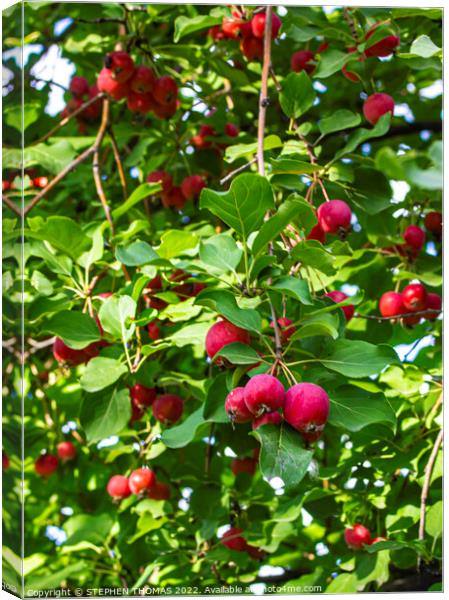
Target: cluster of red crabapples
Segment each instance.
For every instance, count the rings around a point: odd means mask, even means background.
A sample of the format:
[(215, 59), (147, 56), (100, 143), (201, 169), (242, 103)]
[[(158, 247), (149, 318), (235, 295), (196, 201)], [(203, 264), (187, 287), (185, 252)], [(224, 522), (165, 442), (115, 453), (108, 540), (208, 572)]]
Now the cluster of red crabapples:
[(106, 55), (103, 68), (98, 75), (97, 82), (98, 91), (105, 93), (116, 101), (126, 98), (128, 108), (131, 112), (143, 115), (152, 112), (157, 118), (166, 119), (174, 115), (178, 106), (178, 87), (176, 82), (172, 77), (165, 75), (157, 77), (153, 69), (144, 65), (135, 65), (133, 59), (126, 51), (115, 51)]
[(226, 547), (234, 551), (239, 552), (246, 552), (251, 558), (256, 559), (261, 559), (264, 555), (263, 551), (251, 545), (246, 541), (242, 535), (245, 531), (241, 528), (232, 527), (224, 533), (220, 541)]
[(129, 477), (121, 475), (115, 475), (110, 478), (107, 485), (107, 493), (117, 502), (128, 497), (133, 494), (140, 498), (146, 497), (156, 500), (168, 500), (171, 494), (169, 486), (162, 482), (157, 481), (155, 473), (149, 468), (144, 467), (134, 470)]
[[(413, 260), (416, 259), (420, 251), (423, 247), (426, 241), (426, 235), (424, 230), (420, 227), (416, 225), (409, 225), (406, 229), (403, 234), (404, 243), (395, 245), (384, 249), (385, 251), (398, 254)], [(433, 235), (435, 241), (440, 242), (442, 238), (442, 213), (435, 211), (429, 211), (424, 218), (424, 225), (428, 232)]]
[[(264, 46), (263, 40), (264, 36), (266, 17), (265, 11), (255, 13), (249, 21), (244, 14), (234, 6), (231, 17), (224, 17), (221, 26), (217, 25), (209, 29), (209, 34), (215, 42), (225, 39), (240, 41), (240, 49), (242, 53), (248, 61), (260, 60), (263, 56)], [(277, 37), (282, 24), (280, 19), (277, 14), (272, 13), (272, 40)]]
[[(431, 321), (436, 319), (442, 307), (442, 299), (440, 295), (428, 292), (425, 286), (420, 282), (408, 284), (401, 292), (389, 291), (384, 293), (379, 300), (379, 311), (383, 317), (402, 319), (403, 324), (409, 327), (412, 327), (420, 322), (422, 317)], [(411, 313), (421, 313), (415, 315)], [(401, 317), (408, 314), (409, 316)]]
[(46, 452), (40, 455), (36, 460), (34, 464), (35, 472), (43, 478), (48, 478), (57, 470), (60, 461), (64, 463), (71, 460), (75, 459), (77, 452), (75, 445), (69, 441), (63, 441), (58, 444), (56, 450), (56, 454), (53, 454)]
[[(36, 169), (27, 169), (24, 174), (30, 178), (30, 182), (27, 187), (27, 188), (35, 187), (41, 189), (45, 188), (48, 184), (48, 177), (44, 176), (36, 176)], [(14, 180), (17, 177), (21, 178), (22, 174), (19, 171), (12, 173), (4, 180), (2, 180), (2, 191), (5, 192), (15, 189)], [(20, 191), (20, 185), (19, 188)]]
[(145, 180), (150, 183), (161, 183), (161, 189), (160, 196), (162, 204), (165, 208), (175, 208), (181, 211), (187, 202), (196, 200), (199, 196), (202, 190), (206, 185), (205, 179), (199, 175), (189, 175), (184, 178), (180, 185), (175, 185), (171, 174), (163, 170), (152, 171)]
[[(69, 92), (73, 95), (60, 115), (61, 119), (67, 118), (72, 113), (79, 109), (87, 100), (95, 98), (100, 93), (96, 83), (91, 86), (86, 78), (79, 76), (74, 76), (71, 81), (69, 87)], [(86, 133), (86, 125), (96, 121), (100, 115), (101, 111), (101, 99), (92, 103), (76, 116), (78, 124), (79, 133), (82, 134)]]
[(292, 386), (286, 392), (284, 386), (275, 376), (267, 374), (259, 374), (252, 377), (244, 387), (236, 387), (228, 395), (225, 401), (225, 410), (233, 423), (252, 422), (253, 429), (268, 424), (278, 425), (284, 420), (301, 434), (307, 442), (314, 442), (320, 437), (328, 418), (329, 412), (329, 398), (325, 390), (316, 384), (303, 382)]
[(153, 417), (158, 421), (164, 425), (171, 425), (177, 422), (182, 417), (184, 405), (183, 399), (174, 394), (168, 393), (157, 395), (156, 388), (150, 388), (138, 383), (129, 388), (130, 394), (132, 415), (130, 423), (140, 420), (144, 415), (147, 409), (151, 406)]
[(361, 550), (366, 546), (374, 544), (382, 541), (386, 541), (386, 538), (380, 537), (372, 538), (369, 530), (361, 524), (357, 523), (350, 527), (346, 528), (344, 534), (344, 538), (347, 546), (351, 549), (356, 551)]

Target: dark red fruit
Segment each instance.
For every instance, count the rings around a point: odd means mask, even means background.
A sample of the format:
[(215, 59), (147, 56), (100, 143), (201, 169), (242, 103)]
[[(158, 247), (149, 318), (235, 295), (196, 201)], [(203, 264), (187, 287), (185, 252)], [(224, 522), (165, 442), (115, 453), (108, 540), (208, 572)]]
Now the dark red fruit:
[(237, 475), (241, 473), (245, 473), (250, 475), (254, 475), (257, 467), (257, 461), (252, 458), (234, 458), (231, 463), (231, 469), (234, 475)]
[(162, 191), (168, 193), (173, 187), (173, 180), (171, 175), (168, 172), (161, 170), (151, 172), (147, 177), (146, 181), (150, 183), (156, 183), (160, 182), (162, 187)]
[(59, 461), (57, 457), (51, 454), (43, 454), (36, 460), (34, 466), (36, 473), (43, 477), (47, 478), (53, 474), (57, 470)]
[(184, 404), (182, 399), (176, 395), (172, 394), (164, 394), (157, 397), (152, 406), (153, 414), (156, 419), (164, 424), (172, 424), (178, 421), (181, 417), (183, 413), (183, 406)]
[(177, 97), (178, 92), (178, 88), (176, 82), (172, 77), (168, 76), (162, 76), (156, 80), (153, 90), (153, 97), (159, 104), (164, 105), (171, 105)]
[(323, 244), (325, 244), (326, 240), (326, 234), (319, 223), (317, 223), (310, 231), (308, 235), (306, 237), (307, 240), (316, 240), (322, 243)]
[(232, 137), (237, 137), (239, 133), (239, 129), (238, 128), (235, 124), (231, 123), (227, 123), (225, 126), (225, 130), (224, 131), (227, 136)]
[(179, 210), (183, 208), (186, 203), (186, 199), (183, 194), (180, 186), (175, 186), (168, 192), (163, 192), (161, 197), (162, 203), (165, 208), (175, 208)]
[(161, 335), (160, 329), (156, 321), (152, 321), (152, 322), (148, 324), (147, 328), (148, 334), (151, 340), (155, 341), (159, 339), (160, 339)]
[[(293, 334), (296, 332), (296, 326), (292, 325), (293, 321), (285, 317), (278, 318), (278, 324), (280, 327), (281, 337), (283, 341), (288, 342)], [(270, 328), (274, 328), (273, 323), (270, 323)]]
[(426, 214), (424, 221), (424, 224), (427, 230), (441, 237), (442, 231), (442, 213), (434, 211), (432, 211)]
[(113, 78), (111, 71), (109, 69), (103, 68), (100, 72), (97, 79), (97, 86), (99, 91), (107, 94), (115, 100), (120, 100), (126, 97), (129, 91), (129, 86), (127, 82), (122, 82), (117, 80)]
[(288, 390), (286, 394), (284, 408), (284, 418), (289, 424), (300, 432), (309, 441), (313, 441), (319, 437), (323, 430), (328, 418), (330, 405), (328, 396), (325, 390), (316, 384), (303, 382), (295, 385)]
[[(393, 35), (389, 35), (376, 42), (365, 50), (365, 55), (368, 57), (383, 57), (390, 56), (399, 45), (400, 43), (400, 37)], [(380, 23), (375, 23), (365, 35), (365, 41), (369, 40), (375, 32), (375, 30), (379, 27)]]
[(403, 239), (404, 239), (407, 245), (419, 251), (424, 245), (425, 241), (425, 233), (420, 227), (413, 225), (409, 225), (406, 229), (403, 235)]
[(64, 462), (75, 458), (77, 454), (77, 450), (75, 446), (72, 442), (68, 441), (62, 441), (57, 446), (57, 453), (59, 458)]
[(359, 550), (363, 549), (364, 545), (369, 545), (372, 543), (370, 531), (367, 528), (360, 524), (354, 524), (353, 528), (347, 528), (344, 533), (344, 538), (346, 543), (349, 548), (355, 550)]
[(131, 56), (127, 52), (121, 51), (115, 51), (106, 55), (104, 62), (105, 68), (110, 71), (113, 78), (118, 82), (122, 83), (128, 81), (133, 76), (134, 70), (134, 62)]
[(394, 108), (394, 101), (392, 97), (383, 93), (375, 93), (367, 98), (363, 106), (363, 112), (365, 117), (372, 125), (376, 124), (380, 117), (387, 113), (391, 113), (393, 116)]
[(130, 396), (133, 403), (138, 406), (143, 407), (141, 406), (147, 407), (152, 405), (156, 397), (156, 389), (147, 387), (141, 384), (137, 383), (130, 388)]
[[(337, 304), (343, 301), (349, 297), (346, 294), (340, 291), (336, 290), (325, 294), (325, 296), (329, 297)], [(341, 307), (347, 322), (353, 317), (355, 310), (354, 305), (349, 305)]]
[(272, 412), (277, 410), (283, 408), (285, 399), (285, 389), (281, 382), (274, 376), (267, 374), (259, 374), (251, 378), (244, 388), (244, 397), (245, 403), (249, 411), (257, 417), (267, 412)]
[(263, 40), (252, 37), (244, 37), (240, 43), (240, 49), (242, 53), (248, 61), (253, 61), (257, 59), (262, 59), (263, 55)]
[(242, 423), (250, 421), (253, 419), (253, 415), (248, 409), (244, 400), (244, 387), (236, 387), (228, 395), (225, 401), (225, 408), (226, 412), (232, 421), (236, 423)]
[(167, 500), (170, 498), (171, 494), (169, 486), (164, 483), (156, 481), (148, 491), (147, 494), (148, 498), (156, 500)]
[(152, 69), (148, 67), (143, 65), (139, 65), (135, 70), (132, 77), (130, 81), (130, 89), (134, 92), (142, 94), (146, 93), (151, 91), (154, 86), (156, 78), (154, 73)]
[(386, 292), (381, 296), (379, 303), (379, 311), (383, 317), (395, 317), (403, 314), (407, 312), (407, 311), (403, 303), (402, 293), (392, 291)]
[[(256, 14), (255, 14), (251, 20), (251, 27), (253, 35), (257, 38), (263, 39), (264, 35), (266, 18), (266, 12), (261, 12)], [(274, 13), (272, 15), (272, 39), (276, 38), (279, 32), (282, 23), (279, 17)]]
[(9, 457), (5, 451), (3, 449), (2, 452), (2, 469), (5, 471), (9, 469), (10, 467), (10, 461)]
[(427, 315), (425, 315), (425, 319), (432, 321), (436, 320), (438, 316), (438, 313), (432, 311), (437, 311), (441, 312), (442, 306), (442, 300), (441, 296), (435, 293), (428, 293), (427, 298), (427, 309), (431, 309)]
[(128, 481), (131, 492), (137, 495), (150, 488), (154, 485), (156, 479), (155, 475), (153, 471), (147, 468), (140, 468), (133, 471), (129, 477)]
[(313, 64), (314, 56), (315, 56), (313, 52), (308, 50), (303, 50), (294, 53), (291, 58), (291, 68), (294, 72), (298, 72), (305, 71), (309, 74), (313, 72), (315, 68), (315, 64)]
[(241, 24), (242, 24), (242, 19), (236, 18), (224, 17), (222, 23), (221, 29), (225, 37), (229, 39), (235, 39), (239, 36)]
[(116, 475), (111, 477), (107, 485), (107, 491), (110, 496), (115, 499), (122, 499), (127, 497), (131, 495), (131, 491), (129, 486), (129, 482), (127, 477), (120, 475)]
[(128, 94), (127, 105), (129, 110), (136, 113), (141, 114), (146, 114), (152, 109), (153, 105), (153, 99), (149, 94), (145, 93), (141, 93), (130, 91)]
[(186, 200), (193, 200), (199, 197), (201, 191), (206, 185), (206, 183), (202, 177), (198, 175), (192, 175), (188, 176), (182, 181), (181, 186), (182, 193)]
[(86, 78), (79, 76), (74, 76), (70, 83), (69, 90), (75, 97), (81, 97), (89, 93), (89, 84)]
[(420, 311), (424, 310), (427, 306), (427, 291), (425, 287), (420, 283), (412, 283), (405, 287), (402, 293), (402, 300), (404, 305), (407, 310), (413, 312)]
[(337, 234), (346, 232), (349, 230), (352, 216), (351, 210), (347, 203), (341, 200), (335, 199), (324, 203), (319, 206), (317, 211), (317, 215), (320, 227), (326, 233)]
[(283, 420), (282, 415), (278, 412), (270, 412), (263, 414), (255, 419), (252, 424), (252, 429), (254, 430), (261, 426), (268, 424), (279, 425)]
[(235, 551), (242, 552), (247, 550), (247, 543), (245, 539), (240, 535), (243, 533), (243, 529), (233, 527), (223, 534), (221, 539), (221, 543), (228, 548)]
[(55, 338), (53, 346), (53, 354), (55, 359), (60, 363), (66, 364), (71, 366), (75, 366), (87, 362), (91, 357), (86, 353), (85, 349), (79, 350), (70, 348), (59, 338)]
[[(222, 320), (214, 324), (209, 330), (206, 337), (205, 344), (207, 355), (212, 358), (224, 347), (232, 343), (239, 342), (248, 345), (250, 344), (250, 336), (249, 332), (236, 326), (228, 321)], [(220, 357), (216, 364), (224, 364)]]

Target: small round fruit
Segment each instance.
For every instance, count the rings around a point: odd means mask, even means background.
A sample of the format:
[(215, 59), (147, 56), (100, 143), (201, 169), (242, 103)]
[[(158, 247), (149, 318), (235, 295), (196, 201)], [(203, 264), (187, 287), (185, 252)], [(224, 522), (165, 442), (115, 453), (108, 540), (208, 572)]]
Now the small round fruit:
[(139, 65), (135, 70), (133, 75), (130, 81), (130, 89), (134, 92), (142, 94), (146, 93), (151, 91), (155, 83), (156, 78), (154, 73), (152, 69), (144, 65)]
[(36, 473), (45, 478), (50, 476), (57, 470), (59, 462), (57, 456), (47, 453), (40, 456), (35, 462), (34, 466)]
[(372, 125), (376, 124), (380, 117), (387, 113), (391, 113), (393, 116), (394, 108), (394, 101), (392, 97), (384, 93), (375, 93), (367, 98), (363, 106), (363, 112), (365, 117)]
[[(293, 321), (285, 317), (278, 318), (278, 324), (280, 328), (281, 337), (283, 341), (288, 342), (293, 334), (296, 332), (296, 326), (292, 325)], [(269, 324), (274, 330), (274, 326), (273, 322)]]
[(58, 444), (57, 448), (57, 452), (58, 456), (62, 461), (66, 461), (71, 460), (75, 458), (77, 454), (77, 450), (75, 446), (72, 442), (68, 441), (63, 441)]
[(126, 97), (129, 91), (129, 86), (127, 82), (121, 82), (113, 78), (111, 71), (107, 68), (103, 68), (100, 72), (97, 79), (97, 86), (99, 91), (107, 94), (115, 100), (118, 101)]
[(141, 384), (137, 383), (130, 388), (130, 394), (133, 404), (146, 407), (151, 406), (156, 398), (156, 389), (147, 387)]
[(279, 412), (273, 411), (275, 412), (271, 412), (265, 413), (253, 420), (252, 429), (255, 430), (259, 427), (268, 424), (279, 425), (283, 420), (282, 416)]
[(153, 486), (156, 480), (155, 475), (153, 471), (147, 468), (139, 468), (134, 470), (129, 477), (128, 484), (129, 482), (129, 488), (133, 494), (140, 495), (143, 491), (147, 490)]
[(231, 123), (227, 123), (225, 126), (224, 132), (226, 136), (233, 137), (237, 137), (239, 133), (239, 129), (238, 128), (235, 124)]
[[(349, 297), (346, 294), (340, 291), (336, 290), (325, 294), (325, 296), (329, 297), (337, 304), (343, 301)], [(354, 314), (355, 310), (354, 305), (348, 305), (346, 306), (340, 307), (344, 314), (347, 321), (351, 320)]]
[(277, 410), (283, 408), (285, 399), (285, 389), (281, 382), (274, 376), (267, 374), (258, 374), (251, 378), (246, 385), (244, 389), (244, 397), (245, 403), (249, 411), (255, 416), (259, 416), (267, 412), (272, 412)]
[(168, 500), (171, 495), (170, 489), (168, 485), (164, 483), (156, 481), (152, 487), (148, 490), (147, 494), (148, 498), (156, 500)]
[(231, 469), (234, 475), (238, 476), (237, 475), (241, 473), (245, 473), (253, 476), (256, 471), (257, 465), (257, 461), (252, 458), (234, 458), (231, 463)]
[(165, 424), (172, 424), (178, 421), (182, 417), (184, 402), (180, 397), (174, 394), (164, 394), (157, 397), (152, 406), (152, 409), (155, 419)]
[(317, 211), (317, 215), (320, 227), (326, 233), (336, 234), (348, 231), (351, 221), (352, 213), (350, 208), (346, 202), (338, 199), (334, 199), (324, 203), (319, 206)]
[(118, 82), (122, 83), (127, 81), (134, 75), (134, 62), (131, 56), (127, 52), (121, 51), (115, 51), (106, 55), (104, 62), (105, 68), (109, 70), (113, 78)]
[(5, 471), (9, 469), (10, 467), (10, 460), (8, 455), (3, 449), (2, 451), (2, 470)]
[(347, 545), (350, 549), (357, 550), (361, 550), (366, 545), (370, 545), (372, 541), (370, 532), (367, 528), (360, 524), (354, 524), (353, 528), (346, 528), (344, 534), (344, 538)]
[[(248, 331), (238, 327), (226, 320), (222, 320), (214, 324), (209, 330), (206, 336), (205, 345), (207, 354), (211, 359), (224, 347), (232, 343), (239, 342), (248, 345), (250, 344), (250, 335)], [(216, 364), (222, 364), (222, 360)]]
[(427, 213), (424, 220), (424, 224), (427, 230), (441, 237), (442, 231), (442, 212), (432, 211)]
[[(433, 321), (437, 319), (438, 315), (441, 311), (442, 307), (442, 300), (441, 296), (435, 293), (428, 293), (427, 298), (427, 309), (430, 309), (428, 315), (424, 315), (427, 320)], [(439, 311), (438, 312), (433, 311)]]
[(286, 394), (284, 408), (284, 419), (293, 427), (302, 433), (309, 437), (309, 441), (313, 441), (311, 438), (317, 439), (323, 430), (328, 418), (330, 405), (328, 395), (325, 390), (316, 384), (303, 382), (295, 385), (288, 390)]
[(153, 90), (153, 97), (159, 104), (164, 105), (171, 105), (177, 97), (178, 92), (178, 88), (176, 82), (172, 77), (168, 76), (162, 76), (156, 80)]
[(398, 292), (390, 291), (384, 293), (381, 297), (379, 303), (379, 311), (383, 317), (396, 317), (403, 314), (407, 312), (403, 303), (402, 294)]
[(167, 192), (163, 192), (161, 199), (162, 203), (165, 208), (169, 208), (171, 207), (176, 208), (180, 211), (186, 203), (186, 199), (183, 194), (180, 186), (174, 186), (171, 190)]
[[(383, 57), (390, 56), (399, 45), (400, 43), (400, 37), (393, 35), (389, 35), (376, 42), (365, 50), (365, 55), (368, 57)], [(365, 41), (368, 41), (373, 35), (378, 27), (379, 27), (380, 23), (376, 23), (369, 29), (365, 36)]]
[(247, 550), (247, 543), (245, 539), (241, 535), (244, 529), (231, 527), (228, 531), (224, 533), (221, 539), (221, 543), (228, 548), (235, 551), (242, 552)]
[(89, 93), (89, 84), (86, 78), (79, 76), (74, 76), (71, 81), (69, 87), (69, 91), (76, 97), (81, 97)]
[[(261, 39), (263, 39), (265, 30), (266, 16), (266, 12), (261, 12), (254, 15), (251, 20), (251, 27), (254, 37)], [(276, 38), (279, 32), (282, 23), (279, 17), (274, 13), (272, 13), (272, 39)]]
[(153, 321), (147, 325), (147, 329), (148, 333), (150, 339), (154, 341), (158, 340), (161, 336), (161, 332), (159, 327), (156, 321)]
[(310, 74), (314, 71), (315, 67), (313, 63), (314, 57), (315, 56), (313, 52), (308, 50), (303, 50), (294, 53), (291, 58), (291, 69), (295, 72), (307, 71), (306, 73)]
[(322, 243), (323, 244), (325, 244), (326, 240), (326, 234), (319, 223), (317, 223), (310, 231), (308, 235), (306, 237), (307, 240), (316, 240)]
[(402, 293), (402, 299), (405, 309), (409, 311), (415, 312), (424, 310), (427, 306), (427, 291), (425, 287), (420, 283), (412, 283), (405, 287)]
[(225, 409), (232, 422), (238, 423), (242, 423), (250, 421), (253, 419), (253, 415), (247, 408), (244, 398), (244, 387), (237, 387), (230, 392), (226, 398), (225, 403)]
[(117, 499), (123, 499), (131, 495), (131, 491), (129, 485), (129, 481), (127, 477), (120, 475), (116, 475), (111, 477), (107, 485), (107, 492), (112, 498)]
[(201, 190), (207, 185), (203, 178), (199, 175), (192, 175), (184, 178), (181, 184), (181, 190), (186, 200), (193, 200), (199, 197)]
[(136, 113), (141, 114), (147, 114), (152, 109), (153, 105), (153, 100), (151, 96), (147, 93), (141, 93), (130, 91), (127, 98), (127, 105), (129, 110)]
[(404, 239), (407, 245), (419, 251), (424, 245), (425, 241), (425, 232), (419, 227), (415, 225), (409, 225), (406, 229), (403, 235), (403, 239)]
[(173, 187), (173, 180), (171, 175), (167, 172), (162, 170), (157, 170), (159, 171), (154, 171), (148, 174), (146, 181), (150, 183), (161, 183), (163, 193), (164, 192), (169, 192)]
[(84, 350), (73, 349), (69, 347), (59, 338), (55, 338), (53, 345), (53, 353), (54, 357), (59, 363), (66, 364), (71, 366), (75, 366), (87, 362), (90, 358)]
[(245, 37), (241, 40), (240, 45), (240, 49), (242, 53), (249, 62), (259, 59), (262, 59), (263, 55), (263, 40), (255, 38), (256, 37)]

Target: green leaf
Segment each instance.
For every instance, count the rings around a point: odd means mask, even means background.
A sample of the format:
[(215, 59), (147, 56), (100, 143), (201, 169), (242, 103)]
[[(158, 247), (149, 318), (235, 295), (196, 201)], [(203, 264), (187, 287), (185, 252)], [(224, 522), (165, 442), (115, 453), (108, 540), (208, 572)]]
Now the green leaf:
[(313, 451), (305, 449), (301, 436), (298, 432), (283, 422), (280, 426), (270, 425), (263, 425), (252, 433), (261, 442), (260, 466), (262, 473), (267, 479), (271, 479), (275, 477), (282, 479), (287, 489), (296, 488), (306, 474), (313, 456)]
[(76, 259), (90, 246), (91, 241), (78, 224), (68, 217), (56, 216), (51, 216), (45, 221), (40, 217), (32, 218), (28, 218), (27, 222), (30, 228), (26, 233), (26, 237), (41, 240), (49, 243), (56, 249)]
[(163, 431), (161, 438), (163, 443), (170, 448), (182, 448), (189, 444), (194, 438), (198, 428), (205, 423), (203, 416), (203, 406), (197, 409), (197, 410), (187, 417), (187, 419), (181, 424)]
[(380, 393), (372, 393), (353, 386), (343, 386), (334, 391), (330, 390), (330, 408), (329, 423), (340, 428), (351, 431), (359, 431), (370, 424), (377, 423), (384, 423), (394, 431), (396, 426), (396, 417), (394, 411), (386, 397)]
[(350, 340), (341, 339), (328, 345), (326, 355), (319, 358), (320, 362), (326, 367), (343, 375), (356, 378), (365, 377), (379, 373), (387, 366), (398, 362), (398, 358), (395, 351), (389, 346), (385, 344), (374, 345), (364, 341)]
[(290, 339), (293, 340), (317, 336), (327, 336), (336, 339), (338, 336), (339, 320), (337, 315), (333, 314), (318, 314), (312, 316), (306, 320), (302, 321), (301, 325)]
[(115, 359), (103, 357), (95, 357), (89, 361), (83, 374), (80, 379), (80, 386), (86, 391), (92, 393), (100, 391), (116, 382), (121, 376), (128, 372), (126, 365)]
[(274, 215), (264, 222), (253, 242), (251, 250), (255, 257), (260, 253), (265, 250), (268, 243), (273, 240), (284, 231), (288, 224), (293, 220), (298, 219), (302, 222), (304, 219), (309, 225), (310, 219), (314, 220), (312, 227), (316, 222), (316, 217), (314, 212), (310, 205), (298, 196), (291, 195), (284, 203), (282, 203)]
[(64, 310), (53, 315), (44, 326), (44, 331), (61, 338), (68, 347), (76, 349), (83, 349), (93, 342), (99, 341), (101, 337), (97, 323), (88, 315), (84, 313), (74, 311)]
[(224, 234), (220, 234), (211, 237), (201, 242), (200, 246), (199, 255), (202, 262), (211, 267), (221, 272), (235, 271), (241, 260), (243, 252), (237, 245), (235, 241), (230, 235)]
[[(424, 58), (429, 58), (435, 55), (441, 55), (441, 48), (434, 44), (430, 37), (426, 35), (421, 35), (415, 39), (411, 45), (409, 53), (410, 56), (418, 56)], [(402, 54), (401, 58), (405, 56)]]
[(119, 296), (113, 295), (103, 301), (99, 311), (99, 316), (103, 329), (117, 339), (121, 339), (125, 342), (129, 340), (134, 332), (136, 326), (132, 323), (128, 324), (129, 319), (134, 319), (136, 313), (137, 305), (135, 300), (128, 295)]
[(94, 232), (92, 239), (92, 245), (91, 249), (87, 251), (80, 256), (77, 261), (82, 267), (88, 270), (90, 269), (91, 265), (98, 261), (102, 259), (104, 247), (104, 241), (101, 227), (98, 227)]
[(214, 357), (214, 361), (218, 357), (226, 358), (232, 365), (253, 365), (260, 362), (260, 357), (254, 349), (247, 345), (239, 342), (235, 342), (227, 345), (220, 350)]
[(393, 194), (389, 181), (381, 171), (369, 168), (363, 167), (355, 170), (355, 174), (354, 185), (356, 192), (352, 198), (354, 203), (370, 215), (375, 215), (390, 207)]
[(153, 183), (144, 183), (138, 186), (132, 193), (129, 197), (123, 204), (112, 211), (112, 216), (113, 220), (117, 220), (123, 215), (128, 213), (131, 208), (142, 200), (161, 191), (161, 184), (157, 182)]
[(314, 78), (326, 78), (341, 70), (351, 58), (349, 53), (333, 49), (330, 49), (321, 55), (320, 61), (316, 70), (313, 74)]
[(442, 536), (443, 520), (443, 501), (439, 501), (434, 504), (428, 509), (426, 517), (425, 530), (427, 534), (434, 538), (438, 538)]
[(216, 290), (212, 290), (206, 289), (201, 292), (196, 299), (196, 303), (200, 305), (209, 307), (237, 326), (252, 332), (259, 333), (261, 330), (261, 318), (258, 312), (253, 309), (241, 309), (237, 304), (234, 295), (230, 292), (222, 289)]
[[(56, 175), (66, 167), (76, 156), (76, 152), (72, 145), (66, 140), (59, 140), (53, 144), (41, 143), (24, 149), (24, 167), (26, 168), (37, 165), (44, 171)], [(3, 164), (3, 168), (7, 168), (10, 166)]]
[(298, 73), (290, 73), (286, 78), (283, 83), (279, 98), (281, 106), (285, 114), (292, 119), (297, 119), (308, 111), (313, 105), (316, 97), (316, 93), (309, 77), (305, 71)]
[(370, 139), (385, 135), (389, 129), (391, 121), (391, 117), (390, 113), (383, 114), (372, 129), (360, 128), (353, 133), (344, 147), (336, 153), (334, 158), (331, 163), (347, 154), (352, 152), (361, 144)]
[(192, 255), (191, 251), (197, 247), (199, 239), (196, 235), (183, 230), (167, 230), (161, 237), (161, 244), (158, 248), (158, 253), (162, 258), (169, 259), (180, 256), (185, 254)]
[(360, 115), (346, 109), (341, 109), (336, 111), (331, 115), (320, 120), (318, 124), (319, 129), (322, 135), (327, 135), (339, 131), (355, 127), (361, 123), (361, 119)]
[(182, 328), (172, 335), (163, 339), (172, 341), (174, 345), (180, 348), (189, 345), (196, 345), (204, 348), (207, 332), (211, 325), (212, 324), (202, 322), (182, 327)]
[[(231, 163), (239, 158), (246, 157), (252, 158), (257, 151), (258, 143), (256, 142), (245, 144), (234, 144), (227, 147), (225, 153), (225, 158), (228, 163)], [(279, 137), (272, 134), (264, 137), (264, 150), (267, 151), (273, 149), (282, 147), (284, 145)]]
[(356, 593), (358, 589), (357, 584), (357, 578), (354, 574), (346, 573), (342, 573), (332, 580), (325, 590), (325, 594), (345, 594)]
[(23, 106), (19, 104), (10, 104), (9, 106), (3, 107), (3, 117), (6, 124), (14, 128), (20, 132), (39, 119), (42, 112), (43, 108), (39, 102), (25, 102)]
[[(127, 425), (131, 416), (131, 403), (128, 389), (121, 389), (115, 388), (112, 390), (107, 390), (101, 393), (91, 394), (85, 396), (81, 406), (80, 415), (80, 422), (86, 434), (89, 443), (95, 443), (103, 439), (121, 432)], [(103, 360), (111, 361), (113, 359), (107, 359), (95, 358), (90, 362), (88, 366), (94, 361)], [(102, 368), (103, 363), (100, 363), (97, 368)], [(101, 371), (97, 371), (97, 377), (101, 375)]]
[(295, 260), (302, 262), (304, 266), (311, 267), (318, 270), (327, 275), (332, 276), (335, 272), (334, 262), (335, 258), (328, 252), (324, 248), (321, 243), (315, 240), (305, 240), (297, 244), (292, 251), (292, 255)]
[(209, 28), (222, 23), (223, 16), (199, 15), (195, 17), (187, 16), (180, 16), (176, 18), (175, 23), (174, 42), (176, 43), (183, 37), (187, 35), (203, 29)]
[(72, 577), (76, 580), (84, 573), (86, 572), (87, 564), (85, 561), (77, 561), (62, 568), (60, 568), (55, 572), (49, 572), (47, 570), (43, 576), (42, 574), (27, 578), (25, 590), (26, 595), (37, 596), (40, 589), (43, 590), (42, 595), (43, 595), (52, 589), (60, 589), (61, 583)]
[(202, 190), (200, 201), (200, 208), (207, 209), (223, 221), (245, 240), (252, 231), (257, 230), (262, 223), (267, 210), (274, 208), (274, 201), (272, 188), (266, 178), (253, 174), (238, 175), (232, 182), (228, 192), (217, 192), (207, 188)]
[(224, 405), (228, 390), (226, 384), (226, 379), (227, 377), (225, 373), (221, 373), (212, 380), (208, 385), (206, 399), (204, 405), (203, 415), (204, 419), (210, 422), (227, 423), (229, 422), (229, 418), (225, 410)]
[(271, 284), (270, 289), (276, 290), (288, 296), (299, 300), (302, 304), (309, 305), (313, 304), (310, 294), (308, 283), (307, 281), (291, 276), (285, 276), (275, 281)]
[(321, 171), (321, 166), (313, 164), (298, 159), (281, 157), (273, 160), (271, 162), (273, 174), (295, 174), (299, 175), (304, 174), (310, 174)]
[(64, 529), (67, 534), (67, 539), (64, 543), (64, 547), (74, 546), (82, 542), (88, 542), (97, 546), (102, 547), (107, 538), (110, 533), (111, 528), (113, 524), (113, 519), (108, 513), (94, 515), (84, 514), (78, 514), (68, 519), (64, 524)]
[(118, 261), (127, 266), (139, 266), (160, 260), (159, 256), (147, 242), (138, 240), (125, 247), (118, 247), (116, 251), (116, 257)]

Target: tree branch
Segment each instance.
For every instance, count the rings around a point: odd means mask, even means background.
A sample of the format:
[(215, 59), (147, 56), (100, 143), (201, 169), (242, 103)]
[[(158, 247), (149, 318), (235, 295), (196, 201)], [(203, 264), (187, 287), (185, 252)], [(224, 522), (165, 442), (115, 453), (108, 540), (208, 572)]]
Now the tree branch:
[(264, 137), (267, 107), (269, 103), (268, 92), (268, 80), (270, 72), (271, 60), (271, 46), (272, 24), (272, 6), (266, 6), (266, 16), (264, 36), (264, 48), (260, 96), (259, 103), (258, 132), (258, 143), (257, 158), (259, 174), (265, 176), (264, 151)]
[[(418, 540), (424, 540), (425, 530), (426, 510), (426, 506), (432, 473), (440, 446), (441, 446), (443, 438), (443, 430), (440, 431), (436, 439), (428, 461), (425, 468), (425, 474), (421, 497), (420, 517), (419, 526), (419, 531)], [(420, 559), (418, 562), (418, 568), (420, 565)]]
[(118, 172), (122, 189), (124, 200), (128, 199), (128, 193), (126, 179), (118, 147), (116, 139), (111, 124), (108, 125), (108, 131), (113, 151), (114, 157)]
[(232, 178), (237, 174), (245, 170), (250, 166), (258, 161), (257, 157), (250, 160), (250, 161), (228, 173), (225, 177), (220, 180), (220, 185), (222, 185)]
[(99, 150), (107, 129), (109, 118), (109, 113), (110, 101), (107, 99), (103, 99), (103, 106), (101, 122), (93, 147), (93, 176), (97, 192), (107, 220), (110, 226), (112, 236), (114, 236), (114, 227), (110, 210), (104, 191), (101, 180), (99, 158)]
[(436, 309), (431, 309), (429, 308), (424, 310), (414, 312), (410, 312), (401, 314), (394, 316), (386, 316), (368, 315), (364, 315), (356, 313), (352, 316), (355, 318), (361, 318), (369, 320), (384, 321), (398, 320), (398, 319), (416, 316), (429, 316), (429, 313), (434, 314), (436, 316), (440, 314), (442, 310)]
[(7, 195), (3, 194), (2, 195), (2, 202), (10, 209), (20, 217), (22, 216), (22, 212), (20, 208), (16, 206), (16, 205)]

